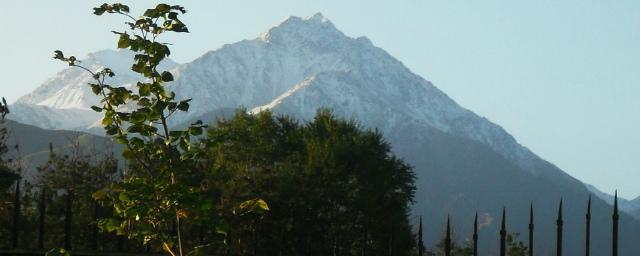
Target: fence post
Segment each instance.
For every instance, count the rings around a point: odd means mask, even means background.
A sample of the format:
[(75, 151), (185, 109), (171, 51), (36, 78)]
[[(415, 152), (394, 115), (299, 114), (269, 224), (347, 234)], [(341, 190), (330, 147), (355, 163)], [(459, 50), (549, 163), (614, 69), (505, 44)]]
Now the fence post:
[(562, 210), (562, 204), (563, 202), (561, 198), (558, 211), (557, 228), (557, 251), (556, 255), (558, 256), (562, 256), (562, 239), (563, 229)]
[(72, 202), (73, 192), (70, 190), (67, 191), (66, 200), (65, 222), (65, 226), (64, 231), (65, 231), (64, 244), (64, 248), (69, 251), (72, 250), (71, 240), (72, 216)]
[(618, 208), (618, 204), (617, 189), (615, 192), (614, 203), (614, 205), (612, 219), (613, 223), (612, 234), (612, 256), (617, 256), (618, 254), (618, 223), (619, 219)]
[(478, 244), (478, 213), (476, 212), (475, 214), (473, 230), (473, 256), (477, 256)]
[(257, 220), (254, 221), (253, 236), (253, 256), (257, 256), (258, 252), (259, 242), (258, 234), (259, 235), (258, 229), (259, 225), (259, 221)]
[(591, 195), (589, 195), (588, 203), (587, 208), (586, 219), (586, 223), (585, 242), (585, 254), (586, 256), (590, 256), (590, 234), (591, 210)]
[(41, 189), (41, 196), (39, 202), (39, 220), (38, 241), (38, 249), (44, 249), (44, 231), (45, 227), (46, 201), (46, 188), (44, 185)]
[(420, 216), (419, 224), (418, 239), (418, 254), (419, 256), (423, 256), (424, 251), (423, 236), (423, 227), (422, 216)]
[(500, 233), (500, 256), (506, 256), (506, 207), (503, 207), (502, 216), (501, 226)]
[[(283, 224), (283, 227), (281, 229), (281, 233), (280, 242), (279, 251), (278, 255), (281, 256), (285, 255), (284, 254), (285, 240), (285, 229)], [(339, 252), (338, 253), (339, 255)]]
[(99, 205), (97, 201), (96, 200), (92, 200), (93, 212), (93, 218), (95, 225), (93, 228), (92, 235), (92, 242), (91, 246), (94, 251), (97, 251), (98, 247), (98, 237), (99, 239), (98, 232), (98, 221), (100, 217), (99, 209)]
[(368, 230), (367, 232), (366, 226), (363, 233), (363, 242), (361, 255), (364, 256), (368, 255), (367, 254), (368, 234)]
[(450, 256), (451, 250), (451, 239), (450, 222), (450, 218), (448, 215), (447, 220), (447, 222), (445, 240), (445, 244), (444, 248), (445, 252), (445, 256)]
[(11, 245), (14, 250), (18, 247), (19, 236), (20, 214), (21, 207), (20, 192), (20, 184), (21, 179), (19, 177), (16, 181), (16, 182), (13, 212), (13, 223), (11, 232), (12, 236)]
[(393, 256), (394, 254), (394, 230), (392, 225), (390, 232), (389, 249), (389, 256)]
[(533, 256), (533, 248), (534, 242), (533, 244), (534, 223), (533, 204), (531, 202), (529, 215), (528, 236), (528, 254), (529, 256)]

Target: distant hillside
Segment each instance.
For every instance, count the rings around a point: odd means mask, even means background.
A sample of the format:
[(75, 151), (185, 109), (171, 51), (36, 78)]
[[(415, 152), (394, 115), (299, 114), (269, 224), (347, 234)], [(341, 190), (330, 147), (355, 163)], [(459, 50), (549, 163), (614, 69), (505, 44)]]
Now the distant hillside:
[[(640, 196), (632, 200), (628, 200), (623, 198), (618, 198), (618, 202), (619, 204), (620, 210), (625, 212), (631, 215), (640, 221)], [(603, 192), (598, 189), (594, 186), (586, 183), (587, 188), (591, 192), (596, 196), (611, 205), (613, 205), (614, 197), (613, 195)]]
[(21, 159), (22, 164), (25, 171), (22, 175), (28, 178), (32, 177), (37, 167), (45, 163), (49, 157), (49, 145), (51, 144), (53, 151), (59, 154), (72, 154), (79, 151), (85, 154), (89, 154), (97, 156), (115, 153), (116, 156), (120, 156), (121, 146), (113, 142), (108, 138), (77, 131), (55, 130), (48, 130), (29, 125), (22, 124), (11, 120), (6, 120), (5, 123), (7, 125), (9, 132), (8, 144), (11, 148), (10, 157), (16, 159)]

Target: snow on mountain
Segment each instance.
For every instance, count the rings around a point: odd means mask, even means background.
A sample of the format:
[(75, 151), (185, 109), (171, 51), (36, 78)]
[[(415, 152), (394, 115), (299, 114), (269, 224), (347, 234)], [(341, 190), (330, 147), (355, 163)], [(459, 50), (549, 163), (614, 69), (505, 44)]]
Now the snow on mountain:
[[(525, 223), (528, 212), (528, 202), (535, 201), (536, 205), (549, 204), (536, 212), (543, 222), (553, 223), (555, 199), (563, 197), (568, 203), (581, 201), (588, 193), (584, 185), (522, 146), (501, 127), (459, 105), (427, 80), (413, 73), (399, 61), (364, 37), (352, 38), (342, 33), (320, 13), (306, 18), (290, 17), (253, 39), (226, 45), (203, 55), (195, 60), (172, 69), (176, 81), (167, 85), (179, 98), (193, 98), (189, 112), (172, 116), (171, 125), (181, 127), (197, 118), (208, 120), (242, 106), (253, 112), (268, 110), (304, 119), (311, 119), (319, 108), (331, 108), (337, 116), (357, 119), (361, 125), (381, 131), (390, 142), (395, 153), (416, 167), (417, 185), (415, 213), (434, 219), (443, 219), (450, 213), (462, 218), (477, 209), (498, 219), (497, 210), (506, 205), (510, 206), (512, 224)], [(21, 98), (12, 108), (18, 121), (50, 129), (74, 129), (100, 133), (99, 116), (87, 109), (98, 102), (87, 85), (90, 76), (73, 69), (67, 69), (47, 81), (34, 92)], [(104, 51), (89, 56), (83, 63), (95, 71), (108, 65), (119, 75), (109, 83), (116, 85), (132, 84), (140, 79), (129, 70), (132, 56), (127, 52)], [(583, 230), (572, 222), (567, 222), (568, 238), (575, 238), (566, 249), (576, 252), (582, 247), (577, 235), (569, 233)], [(609, 214), (609, 206), (598, 200), (594, 204), (594, 217)], [(596, 219), (593, 227), (602, 230), (608, 227), (608, 219)], [(583, 213), (581, 208), (568, 206), (565, 213), (577, 216)], [(632, 241), (622, 241), (632, 252), (640, 251), (640, 247)], [(552, 239), (540, 239), (540, 249), (552, 245)], [(623, 219), (629, 227), (640, 229), (640, 224)], [(438, 230), (431, 229), (430, 237), (438, 237)], [(606, 243), (598, 244), (602, 252), (607, 251)], [(552, 226), (541, 225), (540, 230), (553, 230)], [(169, 69), (176, 64), (170, 62), (162, 69)], [(605, 232), (595, 232), (593, 236), (604, 236)]]
[(44, 129), (57, 130), (76, 130), (80, 131), (85, 130), (88, 123), (92, 123), (101, 118), (95, 111), (91, 110), (76, 108), (57, 109), (46, 106), (26, 104), (22, 103), (16, 103), (10, 106), (11, 115), (7, 116), (10, 119), (18, 122), (24, 124), (36, 126)]
[[(65, 129), (84, 130), (91, 124), (100, 119), (100, 114), (90, 110), (91, 106), (99, 104), (99, 98), (92, 92), (88, 83), (94, 82), (90, 74), (78, 68), (70, 67), (65, 69), (46, 81), (34, 91), (18, 99), (12, 108), (12, 112), (17, 114), (9, 116), (19, 122), (49, 129)], [(125, 50), (105, 50), (89, 54), (86, 58), (80, 61), (79, 64), (95, 72), (107, 67), (112, 69), (117, 75), (109, 79), (105, 82), (115, 86), (131, 86), (142, 77), (130, 70), (133, 60), (133, 53)], [(161, 69), (173, 69), (177, 64), (170, 59), (162, 63)]]
[[(284, 108), (287, 104), (289, 109), (306, 109), (300, 116), (307, 118), (314, 113), (317, 107), (334, 107), (348, 116), (358, 117), (363, 124), (388, 132), (400, 126), (408, 120), (486, 144), (525, 170), (536, 174), (538, 158), (500, 127), (461, 107), (429, 82), (407, 69), (402, 63), (371, 43), (366, 37), (352, 38), (343, 34), (325, 17), (318, 13), (306, 18), (290, 17), (263, 33), (256, 39), (238, 42), (207, 53), (192, 62), (179, 66), (173, 70), (176, 81), (169, 86), (181, 98), (193, 98), (190, 113), (176, 116), (173, 122), (177, 124), (219, 109), (242, 106), (251, 109)], [(89, 107), (98, 104), (98, 99), (86, 84), (92, 80), (88, 74), (76, 68), (70, 68), (62, 71), (31, 93), (20, 98), (16, 103), (30, 106), (29, 112), (41, 111), (39, 114), (31, 115), (27, 123), (46, 128), (66, 129), (72, 127), (76, 129), (92, 129), (99, 117), (98, 113), (92, 113)], [(132, 52), (106, 50), (88, 55), (80, 64), (97, 71), (105, 67), (111, 67), (117, 75), (109, 83), (120, 86), (134, 83), (141, 78), (130, 70)], [(174, 62), (166, 61), (161, 69), (170, 69), (176, 66)], [(311, 93), (316, 93), (314, 101), (306, 96)], [(83, 118), (74, 118), (70, 111)], [(44, 114), (57, 111), (61, 114)]]
[[(332, 107), (350, 116), (358, 117), (365, 125), (389, 131), (410, 120), (485, 143), (527, 171), (535, 172), (536, 156), (520, 145), (500, 127), (461, 107), (429, 82), (411, 72), (400, 62), (381, 49), (375, 46), (366, 37), (352, 38), (345, 35), (320, 13), (306, 18), (291, 17), (252, 40), (246, 40), (209, 52), (192, 62), (181, 66), (176, 71), (176, 82), (171, 86), (178, 96), (193, 98), (191, 111), (188, 115), (178, 116), (176, 122), (180, 123), (216, 109), (242, 106), (256, 110), (280, 107), (284, 101), (292, 101), (289, 109), (307, 118), (314, 114), (317, 107)], [(315, 94), (312, 100), (308, 94)]]
[[(459, 106), (443, 92), (421, 77), (413, 73), (400, 62), (378, 47), (365, 37), (354, 38), (344, 35), (321, 13), (306, 18), (290, 17), (253, 39), (230, 44), (209, 52), (189, 63), (178, 66), (173, 71), (176, 81), (168, 86), (181, 98), (193, 98), (189, 114), (174, 116), (174, 125), (219, 109), (234, 108), (241, 106), (251, 109), (284, 108), (303, 110), (295, 112), (306, 118), (310, 117), (317, 107), (333, 107), (348, 116), (358, 117), (363, 124), (388, 132), (399, 127), (408, 120), (486, 144), (523, 169), (533, 173), (539, 168), (540, 159), (520, 144), (499, 126)], [(16, 105), (23, 104), (24, 112), (37, 113), (22, 117), (22, 121), (45, 128), (66, 129), (70, 128), (96, 130), (94, 126), (99, 117), (99, 113), (93, 113), (88, 107), (98, 104), (98, 99), (86, 84), (92, 81), (90, 75), (77, 68), (68, 68), (49, 79), (34, 91), (17, 100)], [(80, 64), (96, 71), (106, 67), (112, 68), (117, 75), (107, 82), (113, 85), (120, 86), (133, 84), (142, 78), (130, 70), (133, 52), (105, 50), (88, 55)], [(163, 63), (162, 70), (175, 68), (177, 64), (170, 60)], [(313, 102), (306, 94), (315, 94)]]

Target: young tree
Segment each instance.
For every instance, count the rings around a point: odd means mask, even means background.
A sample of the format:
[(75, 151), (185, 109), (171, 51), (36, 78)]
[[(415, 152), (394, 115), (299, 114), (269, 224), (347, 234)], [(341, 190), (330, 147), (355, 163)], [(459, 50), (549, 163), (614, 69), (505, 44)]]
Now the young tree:
[(179, 5), (158, 4), (155, 8), (149, 9), (137, 18), (129, 14), (129, 6), (117, 4), (104, 4), (94, 9), (95, 15), (112, 14), (121, 15), (127, 19), (128, 30), (121, 32), (113, 32), (119, 37), (117, 47), (135, 52), (134, 62), (131, 69), (145, 78), (136, 84), (137, 92), (126, 88), (108, 85), (108, 78), (115, 75), (111, 69), (91, 70), (80, 65), (74, 56), (67, 57), (60, 51), (55, 51), (54, 58), (62, 61), (73, 67), (78, 67), (90, 73), (96, 81), (90, 85), (94, 93), (102, 98), (100, 106), (92, 106), (93, 110), (104, 113), (102, 121), (106, 133), (125, 146), (123, 156), (130, 162), (122, 182), (112, 183), (109, 187), (94, 193), (94, 198), (98, 200), (108, 199), (113, 205), (116, 215), (120, 218), (104, 219), (99, 223), (102, 229), (142, 241), (146, 244), (158, 241), (165, 251), (173, 255), (185, 255), (182, 226), (185, 219), (196, 220), (210, 218), (213, 198), (206, 198), (202, 192), (206, 189), (206, 184), (202, 184), (201, 173), (196, 167), (198, 156), (192, 149), (192, 137), (201, 135), (204, 127), (201, 122), (194, 123), (186, 130), (170, 130), (168, 119), (178, 111), (188, 111), (190, 99), (178, 100), (173, 92), (165, 90), (165, 84), (174, 80), (171, 72), (158, 70), (159, 64), (171, 54), (168, 45), (156, 40), (163, 34), (168, 32), (185, 33), (189, 28), (177, 17), (187, 11)]

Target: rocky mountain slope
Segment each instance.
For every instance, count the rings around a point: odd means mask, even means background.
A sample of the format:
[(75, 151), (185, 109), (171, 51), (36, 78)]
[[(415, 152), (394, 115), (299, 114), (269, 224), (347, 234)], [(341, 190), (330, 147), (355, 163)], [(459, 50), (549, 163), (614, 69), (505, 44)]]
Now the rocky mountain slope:
[[(339, 116), (357, 119), (364, 127), (380, 129), (393, 145), (394, 152), (415, 166), (418, 177), (418, 189), (413, 213), (427, 219), (426, 240), (433, 245), (442, 233), (442, 225), (448, 213), (452, 215), (459, 241), (468, 238), (473, 215), (477, 210), (482, 218), (481, 237), (481, 251), (495, 253), (499, 214), (503, 205), (508, 207), (509, 231), (525, 234), (529, 205), (532, 201), (536, 208), (536, 248), (539, 253), (550, 254), (555, 242), (553, 235), (556, 206), (561, 197), (565, 200), (565, 252), (570, 255), (581, 254), (584, 209), (589, 191), (583, 184), (521, 145), (500, 126), (462, 107), (428, 81), (412, 72), (396, 59), (364, 37), (354, 38), (345, 35), (320, 13), (306, 18), (290, 17), (254, 39), (229, 44), (173, 69), (176, 81), (169, 86), (180, 98), (193, 98), (190, 113), (175, 117), (173, 124), (178, 126), (198, 118), (210, 119), (237, 107), (244, 107), (254, 112), (268, 110), (304, 119), (310, 119), (318, 108), (331, 108)], [(60, 119), (75, 115), (66, 113), (87, 107), (95, 102), (80, 89), (84, 81), (67, 70), (58, 75), (59, 83), (50, 81), (31, 95), (23, 97), (15, 106), (22, 104), (35, 113), (52, 112), (52, 114), (32, 114), (25, 118), (28, 123), (56, 129), (89, 129), (94, 122), (87, 122), (82, 118)], [(593, 209), (593, 255), (603, 255), (610, 250), (609, 236), (611, 208), (604, 200), (595, 199)], [(640, 230), (640, 223), (624, 213), (621, 219), (621, 255), (640, 255), (640, 244), (636, 240)], [(131, 84), (129, 76), (111, 83)], [(37, 116), (55, 117), (50, 121)]]

